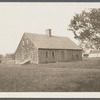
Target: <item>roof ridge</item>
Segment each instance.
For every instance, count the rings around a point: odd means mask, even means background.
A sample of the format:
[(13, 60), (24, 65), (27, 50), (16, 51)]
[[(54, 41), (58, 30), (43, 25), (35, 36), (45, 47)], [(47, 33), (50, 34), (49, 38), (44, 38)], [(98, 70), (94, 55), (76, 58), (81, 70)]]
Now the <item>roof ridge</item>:
[(39, 35), (43, 35), (45, 34), (34, 33), (24, 32), (24, 34), (32, 34)]
[[(37, 35), (41, 35), (46, 36), (46, 34), (44, 34), (34, 33), (24, 32), (24, 34), (28, 34)], [(70, 37), (64, 36), (53, 35), (50, 37), (60, 37), (64, 38), (68, 38)]]

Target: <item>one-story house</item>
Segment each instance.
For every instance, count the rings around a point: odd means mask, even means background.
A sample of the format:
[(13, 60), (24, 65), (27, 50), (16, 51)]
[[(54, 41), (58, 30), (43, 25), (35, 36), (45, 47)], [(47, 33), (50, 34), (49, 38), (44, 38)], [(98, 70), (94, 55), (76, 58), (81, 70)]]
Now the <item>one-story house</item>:
[(52, 36), (51, 31), (51, 29), (47, 29), (49, 30), (46, 30), (46, 34), (45, 35), (39, 34), (28, 33), (24, 33), (20, 42), (15, 53), (15, 57), (16, 63), (20, 64), (30, 61), (30, 63), (43, 63), (60, 62), (65, 62), (73, 60), (82, 60), (82, 49), (79, 47), (71, 40), (67, 37), (57, 36)]

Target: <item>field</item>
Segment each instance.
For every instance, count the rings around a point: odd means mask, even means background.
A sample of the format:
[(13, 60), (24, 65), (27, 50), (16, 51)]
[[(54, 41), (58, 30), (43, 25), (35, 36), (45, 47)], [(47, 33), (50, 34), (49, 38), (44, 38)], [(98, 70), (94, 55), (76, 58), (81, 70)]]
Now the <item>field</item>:
[(30, 64), (22, 65), (17, 65), (5, 63), (1, 63), (0, 66), (0, 92), (100, 92), (100, 58), (90, 58), (80, 61), (75, 61), (58, 63), (40, 64), (39, 65), (35, 64), (35, 65)]

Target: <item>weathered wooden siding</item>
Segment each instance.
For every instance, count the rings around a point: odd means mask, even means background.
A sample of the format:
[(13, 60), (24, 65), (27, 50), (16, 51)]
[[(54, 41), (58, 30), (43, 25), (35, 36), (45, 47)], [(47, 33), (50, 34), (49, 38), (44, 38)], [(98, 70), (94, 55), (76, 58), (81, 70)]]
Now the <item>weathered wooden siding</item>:
[(37, 48), (36, 47), (26, 35), (24, 34), (22, 38), (16, 51), (15, 56), (16, 63), (20, 63), (26, 60), (31, 59), (31, 63), (37, 63)]
[[(74, 60), (82, 60), (82, 51), (80, 50), (58, 50), (44, 49), (39, 49), (38, 52), (38, 62), (40, 63), (44, 63), (57, 62), (64, 62)], [(54, 50), (54, 57), (52, 57), (52, 53)], [(46, 52), (48, 52), (48, 56), (47, 58)]]

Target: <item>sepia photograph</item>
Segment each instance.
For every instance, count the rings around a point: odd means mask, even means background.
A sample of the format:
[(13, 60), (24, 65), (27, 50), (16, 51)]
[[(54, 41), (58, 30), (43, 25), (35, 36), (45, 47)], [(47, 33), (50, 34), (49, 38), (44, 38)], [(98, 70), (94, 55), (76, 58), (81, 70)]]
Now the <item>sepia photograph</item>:
[(0, 92), (67, 92), (65, 93), (72, 92), (100, 92), (100, 3), (72, 3), (64, 2), (66, 3), (58, 2), (60, 3), (54, 2), (37, 2), (39, 3), (33, 2), (32, 3), (26, 2), (22, 3), (21, 1), (16, 3), (12, 2), (6, 3), (8, 2), (0, 2)]

